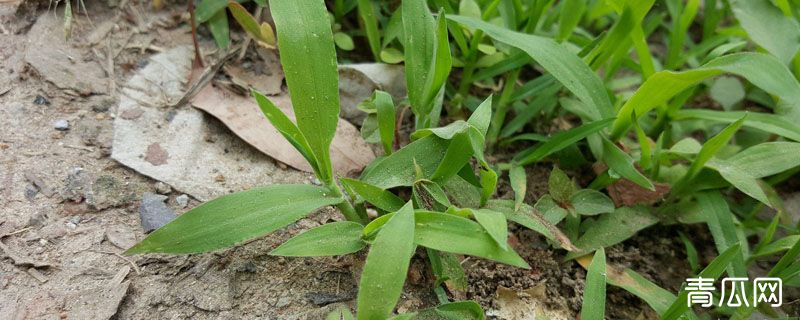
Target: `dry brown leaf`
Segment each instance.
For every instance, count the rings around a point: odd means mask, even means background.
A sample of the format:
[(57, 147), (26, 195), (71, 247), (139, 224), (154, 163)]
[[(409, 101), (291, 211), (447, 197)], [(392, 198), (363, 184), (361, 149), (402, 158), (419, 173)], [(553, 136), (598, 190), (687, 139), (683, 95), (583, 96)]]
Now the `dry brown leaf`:
[(258, 73), (235, 65), (225, 65), (223, 68), (226, 73), (230, 76), (233, 83), (246, 89), (251, 87), (265, 95), (277, 95), (282, 93), (282, 88), (281, 88), (284, 76), (281, 70), (266, 70), (262, 73)]
[[(209, 113), (219, 119), (239, 137), (262, 152), (294, 168), (308, 172), (313, 172), (306, 160), (271, 124), (263, 115), (252, 97), (241, 96), (221, 88), (209, 85), (201, 90), (192, 102), (195, 107)], [(342, 175), (348, 175), (362, 170), (376, 156), (353, 125), (344, 120), (340, 119), (336, 133), (331, 146), (331, 158), (335, 173)], [(270, 97), (270, 100), (290, 118), (294, 119), (290, 97), (286, 94)]]
[(669, 193), (671, 187), (667, 184), (655, 182), (654, 181), (655, 191), (648, 190), (624, 178), (618, 180), (607, 187), (609, 195), (612, 199), (617, 207), (624, 206), (630, 206), (642, 204), (647, 205), (653, 204), (663, 200), (664, 196)]

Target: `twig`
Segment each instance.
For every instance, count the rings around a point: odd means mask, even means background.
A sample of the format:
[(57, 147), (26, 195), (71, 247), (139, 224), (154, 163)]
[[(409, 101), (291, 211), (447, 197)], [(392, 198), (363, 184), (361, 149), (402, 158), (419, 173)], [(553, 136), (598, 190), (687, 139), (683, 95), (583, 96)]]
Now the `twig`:
[(190, 19), (192, 39), (195, 51), (195, 64), (202, 68), (204, 66), (200, 52), (197, 38), (197, 34), (196, 19), (194, 7), (194, 1), (188, 1), (188, 9), (190, 13)]
[(90, 152), (92, 152), (95, 150), (89, 147), (80, 146), (72, 145), (63, 145), (64, 147), (69, 148), (82, 150)]
[(113, 255), (129, 263), (132, 267), (138, 276), (139, 275), (141, 274), (141, 271), (137, 265), (131, 260), (126, 257), (121, 255), (121, 254), (114, 252), (103, 251), (95, 250), (89, 250), (89, 251), (97, 253), (112, 255)]

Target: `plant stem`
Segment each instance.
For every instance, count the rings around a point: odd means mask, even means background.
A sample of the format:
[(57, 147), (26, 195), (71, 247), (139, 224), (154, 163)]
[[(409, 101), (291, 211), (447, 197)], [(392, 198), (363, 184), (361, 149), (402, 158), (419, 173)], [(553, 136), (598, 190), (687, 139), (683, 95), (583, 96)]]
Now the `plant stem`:
[(348, 221), (351, 221), (363, 224), (366, 224), (368, 221), (367, 217), (364, 217), (358, 214), (353, 206), (350, 202), (350, 200), (345, 197), (338, 185), (335, 183), (331, 183), (326, 186), (334, 196), (341, 197), (343, 201), (336, 205), (336, 206), (342, 213)]
[(515, 69), (506, 76), (505, 84), (499, 100), (496, 107), (486, 139), (491, 149), (496, 143), (502, 127), (503, 126), (508, 109), (510, 97), (514, 90), (515, 85), (522, 68)]

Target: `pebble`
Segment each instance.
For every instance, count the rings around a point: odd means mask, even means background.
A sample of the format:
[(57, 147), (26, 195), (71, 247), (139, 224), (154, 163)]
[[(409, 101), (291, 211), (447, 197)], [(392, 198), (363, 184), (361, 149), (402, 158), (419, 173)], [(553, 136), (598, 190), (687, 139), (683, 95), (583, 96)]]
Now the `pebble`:
[(33, 103), (39, 105), (50, 105), (50, 101), (48, 99), (41, 95), (37, 95), (34, 100)]
[(185, 208), (188, 205), (189, 201), (189, 196), (185, 194), (183, 194), (175, 198), (177, 203), (181, 208)]
[(155, 185), (156, 192), (159, 194), (168, 194), (172, 191), (171, 187), (167, 184), (163, 182), (156, 182)]
[(167, 198), (167, 196), (150, 193), (144, 193), (139, 210), (142, 228), (146, 234), (165, 225), (176, 218), (178, 216), (169, 208), (168, 208), (164, 202)]
[(54, 122), (53, 125), (56, 130), (62, 131), (66, 131), (70, 129), (70, 125), (68, 121), (64, 119), (59, 119)]

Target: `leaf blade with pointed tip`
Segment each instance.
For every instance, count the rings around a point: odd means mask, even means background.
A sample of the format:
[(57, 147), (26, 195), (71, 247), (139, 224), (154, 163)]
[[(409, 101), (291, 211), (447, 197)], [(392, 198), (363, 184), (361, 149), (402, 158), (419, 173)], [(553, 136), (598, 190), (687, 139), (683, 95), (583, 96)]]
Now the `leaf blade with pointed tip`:
[(580, 320), (603, 320), (605, 312), (606, 288), (606, 259), (604, 249), (600, 248), (594, 254), (592, 261), (587, 269), (586, 286), (584, 290), (583, 301), (580, 316)]
[(410, 201), (389, 219), (378, 233), (371, 247), (365, 263), (360, 281), (357, 302), (357, 319), (383, 319), (388, 318), (400, 297), (410, 261), (414, 251), (415, 217)]
[(361, 239), (362, 235), (363, 226), (359, 223), (348, 221), (339, 221), (337, 222), (329, 223), (313, 228), (290, 239), (268, 254), (278, 256), (307, 257), (320, 256), (332, 256), (348, 254), (359, 251), (365, 247), (366, 243)]
[(557, 133), (545, 142), (533, 148), (522, 152), (515, 157), (515, 161), (521, 165), (526, 165), (537, 161), (553, 153), (563, 149), (601, 130), (611, 123), (615, 119), (605, 119), (588, 123), (578, 127), (573, 128), (569, 130)]
[(277, 30), (279, 48), (281, 52), (281, 61), (297, 121), (297, 126), (304, 135), (317, 160), (321, 176), (318, 178), (329, 185), (333, 178), (329, 149), (338, 124), (339, 116), (339, 93), (337, 64), (332, 31), (326, 7), (323, 0), (273, 1), (269, 5)]
[(343, 200), (339, 197), (332, 197), (326, 189), (309, 185), (275, 185), (264, 187), (254, 188), (246, 191), (230, 194), (205, 203), (183, 214), (168, 224), (158, 229), (133, 247), (127, 250), (125, 254), (146, 253), (163, 253), (180, 254), (206, 252), (226, 248), (276, 230), (298, 220), (317, 208), (324, 206), (337, 204)]
[(551, 39), (533, 35), (519, 33), (473, 18), (461, 16), (449, 15), (447, 18), (472, 28), (481, 29), (488, 35), (496, 40), (523, 50), (575, 95), (580, 100), (587, 106), (594, 106), (588, 111), (594, 120), (613, 117), (613, 107), (603, 84), (597, 75), (575, 54), (569, 51), (565, 47)]
[(475, 210), (471, 210), (476, 220), (489, 234), (503, 250), (508, 250), (508, 228), (506, 219), (504, 214), (494, 211), (486, 209), (477, 209)]
[(523, 268), (529, 268), (528, 264), (513, 250), (503, 250), (479, 224), (471, 220), (454, 215), (432, 212), (421, 211), (416, 213), (415, 243), (421, 246), (441, 251), (470, 255), (488, 259)]

